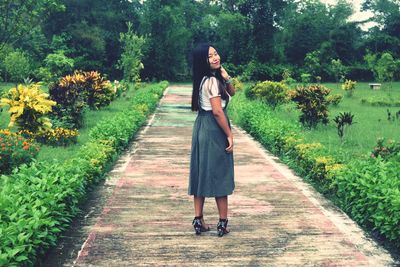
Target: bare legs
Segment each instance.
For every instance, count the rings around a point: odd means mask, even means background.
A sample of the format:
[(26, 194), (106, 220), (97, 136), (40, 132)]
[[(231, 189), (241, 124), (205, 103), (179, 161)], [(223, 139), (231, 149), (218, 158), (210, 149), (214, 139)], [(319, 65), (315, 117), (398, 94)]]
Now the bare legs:
[[(219, 213), (219, 217), (222, 219), (226, 219), (227, 218), (228, 208), (228, 197), (226, 196), (222, 196), (224, 197), (217, 197), (215, 198)], [(205, 199), (205, 197), (202, 197), (194, 196), (194, 202), (195, 216), (199, 216), (203, 215), (203, 210)]]

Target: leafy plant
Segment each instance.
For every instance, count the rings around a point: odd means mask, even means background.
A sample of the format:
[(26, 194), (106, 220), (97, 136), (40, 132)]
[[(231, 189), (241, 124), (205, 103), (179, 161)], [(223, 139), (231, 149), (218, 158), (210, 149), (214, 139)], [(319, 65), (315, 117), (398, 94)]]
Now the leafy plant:
[(57, 102), (57, 104), (53, 109), (53, 114), (61, 120), (71, 124), (76, 128), (79, 128), (83, 123), (83, 114), (85, 107), (89, 107), (92, 109), (97, 109), (110, 103), (116, 97), (117, 88), (112, 86), (110, 82), (103, 77), (98, 72), (94, 71), (89, 72), (75, 71), (73, 75), (68, 75), (62, 78), (56, 83), (50, 85), (49, 91), (51, 98)]
[(349, 126), (353, 124), (354, 123), (353, 121), (354, 115), (349, 112), (345, 112), (341, 113), (333, 119), (336, 124), (337, 130), (338, 130), (338, 134), (341, 140), (343, 140), (344, 132), (346, 124), (347, 125)]
[(132, 27), (132, 23), (128, 22), (127, 24), (128, 30), (126, 33), (120, 33), (120, 41), (123, 51), (121, 55), (121, 58), (118, 62), (118, 68), (123, 71), (123, 78), (128, 84), (132, 83), (136, 83), (140, 82), (140, 72), (144, 67), (142, 61), (143, 54), (142, 53), (142, 49), (145, 43), (145, 38), (141, 36), (135, 34)]
[(279, 105), (285, 103), (287, 100), (287, 94), (288, 88), (286, 84), (282, 82), (265, 81), (256, 84), (248, 89), (247, 95), (253, 98), (259, 99), (270, 106), (274, 109)]
[(8, 75), (8, 79), (14, 82), (22, 82), (24, 78), (26, 78), (30, 73), (31, 69), (30, 65), (29, 60), (25, 53), (18, 51), (14, 51), (7, 55), (4, 61), (5, 68), (6, 72)]
[(356, 84), (357, 82), (350, 80), (346, 80), (342, 86), (342, 88), (345, 92), (346, 90), (347, 96), (351, 97), (352, 96), (354, 91), (356, 87)]
[(375, 158), (380, 157), (386, 160), (395, 156), (400, 155), (400, 142), (397, 142), (393, 140), (388, 140), (386, 145), (385, 139), (383, 138), (379, 138), (376, 145), (371, 153), (371, 157)]
[(330, 93), (330, 89), (329, 89), (322, 85), (313, 85), (309, 86), (297, 86), (296, 90), (290, 91), (289, 96), (293, 101), (297, 103), (297, 107), (302, 113), (299, 118), (301, 123), (305, 126), (310, 128), (314, 128), (317, 124), (321, 122), (324, 124), (328, 123), (328, 103), (326, 96)]
[(13, 127), (15, 123), (22, 130), (28, 130), (32, 132), (43, 132), (48, 130), (52, 127), (50, 120), (46, 117), (44, 115), (50, 112), (56, 103), (48, 99), (48, 94), (44, 93), (39, 89), (41, 85), (39, 83), (26, 86), (24, 85), (19, 85), (15, 88), (11, 88), (6, 96), (0, 100), (0, 106), (9, 106), (8, 112), (11, 114), (9, 127)]
[(9, 131), (10, 130), (4, 129), (6, 130), (0, 130), (0, 173), (5, 174), (10, 173), (13, 169), (21, 164), (31, 162), (33, 158), (35, 158), (39, 150), (39, 146), (34, 143), (32, 139), (27, 139), (20, 135)]
[(70, 58), (65, 55), (63, 50), (58, 50), (53, 53), (47, 55), (44, 61), (45, 65), (45, 67), (41, 69), (39, 73), (46, 82), (54, 82), (61, 77), (72, 71), (74, 67), (74, 59)]
[(342, 101), (343, 97), (341, 94), (337, 94), (333, 95), (328, 95), (326, 99), (328, 103), (334, 106), (338, 106), (338, 104)]

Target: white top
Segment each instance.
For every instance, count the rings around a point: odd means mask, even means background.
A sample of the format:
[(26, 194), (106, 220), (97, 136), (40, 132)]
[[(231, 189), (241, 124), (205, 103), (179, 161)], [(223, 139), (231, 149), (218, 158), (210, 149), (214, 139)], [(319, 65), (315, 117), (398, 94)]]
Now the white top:
[[(199, 91), (200, 91), (200, 105), (203, 110), (210, 111), (212, 110), (210, 99), (216, 97), (221, 96), (221, 94), (218, 87), (218, 81), (216, 77), (209, 77), (209, 78), (205, 76), (202, 80)], [(226, 104), (226, 100), (222, 99), (221, 98), (221, 102), (222, 108), (225, 108)], [(229, 93), (227, 97), (230, 97)]]

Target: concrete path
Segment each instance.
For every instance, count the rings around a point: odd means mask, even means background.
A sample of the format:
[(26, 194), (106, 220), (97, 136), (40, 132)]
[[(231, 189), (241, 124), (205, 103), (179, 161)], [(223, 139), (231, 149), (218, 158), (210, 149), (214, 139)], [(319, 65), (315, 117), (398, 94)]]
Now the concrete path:
[(81, 243), (74, 245), (80, 249), (73, 262), (74, 266), (268, 266), (390, 266), (394, 264), (387, 252), (365, 237), (363, 233), (349, 218), (339, 211), (268, 153), (256, 142), (238, 128), (234, 127), (235, 147), (235, 169), (236, 191), (230, 198), (230, 234), (219, 239), (216, 234), (216, 225), (218, 218), (215, 202), (212, 198), (205, 200), (205, 220), (212, 225), (212, 231), (196, 237), (191, 224), (193, 217), (192, 199), (187, 194), (189, 158), (192, 126), (195, 116), (189, 109), (191, 88), (182, 86), (171, 86), (161, 101), (161, 105), (147, 127), (140, 133), (131, 150), (122, 158), (106, 184), (110, 192), (98, 216), (93, 220), (93, 224), (85, 227), (80, 234), (85, 236)]

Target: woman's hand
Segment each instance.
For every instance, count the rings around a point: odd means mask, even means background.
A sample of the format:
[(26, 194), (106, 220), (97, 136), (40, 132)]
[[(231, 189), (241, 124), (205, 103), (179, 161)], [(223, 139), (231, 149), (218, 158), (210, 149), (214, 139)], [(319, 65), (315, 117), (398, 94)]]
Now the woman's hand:
[(227, 72), (223, 67), (221, 64), (221, 75), (225, 81), (229, 80), (230, 78), (229, 74)]
[(227, 137), (228, 143), (228, 147), (226, 148), (226, 152), (228, 153), (232, 153), (233, 151), (233, 136), (231, 135)]

